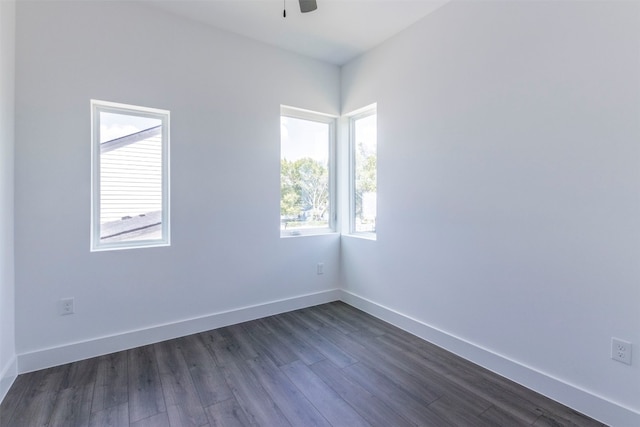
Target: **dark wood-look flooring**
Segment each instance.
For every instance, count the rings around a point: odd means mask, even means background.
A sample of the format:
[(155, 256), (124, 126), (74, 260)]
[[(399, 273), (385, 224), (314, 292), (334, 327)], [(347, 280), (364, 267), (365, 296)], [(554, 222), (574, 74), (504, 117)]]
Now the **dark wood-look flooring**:
[(0, 427), (40, 426), (130, 426), (134, 427), (269, 426), (376, 426), (391, 427), (414, 426), (602, 426), (598, 422), (475, 365), (341, 302), (334, 302), (48, 369), (19, 376), (0, 407)]

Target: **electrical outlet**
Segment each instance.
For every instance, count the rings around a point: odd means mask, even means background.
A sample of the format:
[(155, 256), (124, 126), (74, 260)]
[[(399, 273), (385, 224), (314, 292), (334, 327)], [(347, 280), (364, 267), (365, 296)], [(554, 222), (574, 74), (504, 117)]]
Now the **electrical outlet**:
[(611, 351), (611, 359), (627, 364), (631, 366), (632, 343), (624, 341), (616, 338), (612, 338), (611, 343), (612, 346)]
[(69, 315), (74, 313), (74, 298), (65, 298), (60, 300), (59, 305), (59, 314), (62, 315)]
[(320, 275), (324, 274), (324, 263), (318, 263), (317, 266), (317, 274)]

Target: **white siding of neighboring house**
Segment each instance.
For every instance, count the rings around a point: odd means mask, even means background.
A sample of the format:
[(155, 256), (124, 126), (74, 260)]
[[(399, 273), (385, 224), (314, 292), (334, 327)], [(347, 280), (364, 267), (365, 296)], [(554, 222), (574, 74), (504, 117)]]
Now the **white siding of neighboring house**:
[(101, 154), (100, 174), (101, 190), (100, 224), (120, 220), (126, 216), (134, 217), (139, 215), (162, 210), (162, 138), (160, 134)]

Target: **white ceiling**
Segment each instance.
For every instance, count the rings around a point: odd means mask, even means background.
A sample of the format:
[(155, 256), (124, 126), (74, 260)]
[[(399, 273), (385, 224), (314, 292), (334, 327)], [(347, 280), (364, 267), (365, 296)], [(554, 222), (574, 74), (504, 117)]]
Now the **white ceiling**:
[[(145, 3), (154, 5), (172, 13), (198, 21), (214, 27), (232, 32), (295, 52), (334, 64), (341, 65), (376, 46), (409, 26), (447, 2), (449, 0), (317, 0), (318, 10), (303, 15), (296, 0), (152, 0)], [(287, 18), (283, 18), (283, 5), (286, 1)]]

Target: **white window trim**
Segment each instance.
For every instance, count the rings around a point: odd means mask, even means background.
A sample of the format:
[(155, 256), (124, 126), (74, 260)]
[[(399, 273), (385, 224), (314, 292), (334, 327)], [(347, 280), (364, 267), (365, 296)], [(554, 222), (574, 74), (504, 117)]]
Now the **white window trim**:
[(336, 170), (336, 145), (337, 117), (332, 115), (299, 108), (283, 105), (281, 105), (280, 112), (280, 117), (287, 117), (329, 124), (328, 158), (329, 188), (329, 219), (327, 227), (322, 227), (308, 228), (296, 230), (280, 230), (280, 238), (286, 238), (329, 234), (336, 233), (337, 221), (337, 200), (336, 191), (337, 187)]
[[(348, 193), (349, 197), (349, 236), (356, 237), (372, 240), (377, 240), (377, 232), (365, 231), (355, 231), (355, 174), (356, 170), (355, 165), (355, 121), (365, 118), (372, 115), (377, 114), (377, 102), (354, 111), (347, 115), (349, 122), (349, 141), (348, 145), (349, 149), (349, 189)], [(376, 149), (376, 157), (377, 155), (377, 147)]]
[[(97, 100), (90, 100), (91, 110), (91, 219), (90, 248), (92, 252), (101, 251), (170, 246), (170, 187), (169, 183), (170, 171), (170, 158), (169, 154), (170, 146), (170, 112), (166, 110), (131, 105)], [(133, 115), (158, 119), (162, 122), (162, 239), (139, 240), (130, 242), (122, 242), (104, 243), (100, 242), (100, 116), (99, 112), (106, 112)]]

